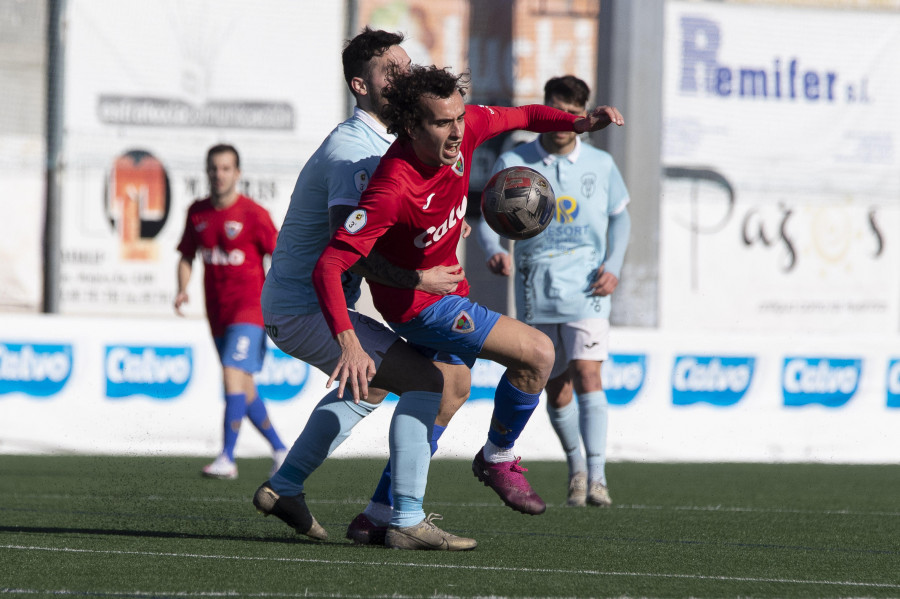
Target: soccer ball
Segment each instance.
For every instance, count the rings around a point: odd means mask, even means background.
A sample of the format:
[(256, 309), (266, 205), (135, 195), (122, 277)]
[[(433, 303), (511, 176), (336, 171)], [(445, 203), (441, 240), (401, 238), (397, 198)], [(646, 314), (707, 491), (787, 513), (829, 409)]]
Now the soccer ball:
[(504, 169), (496, 173), (485, 186), (482, 194), (481, 209), (483, 217), (491, 229), (507, 239), (522, 240), (531, 238), (539, 234), (549, 225), (556, 204), (554, 193), (547, 179), (537, 171), (527, 167), (517, 166)]

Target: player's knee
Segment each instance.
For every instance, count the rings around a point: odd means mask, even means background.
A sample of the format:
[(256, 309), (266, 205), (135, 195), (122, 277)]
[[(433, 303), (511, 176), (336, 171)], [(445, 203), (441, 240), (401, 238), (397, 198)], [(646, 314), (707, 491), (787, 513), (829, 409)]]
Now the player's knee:
[(528, 344), (530, 348), (529, 355), (529, 365), (534, 371), (536, 375), (546, 383), (549, 378), (555, 359), (555, 350), (552, 341), (547, 335), (534, 329)]

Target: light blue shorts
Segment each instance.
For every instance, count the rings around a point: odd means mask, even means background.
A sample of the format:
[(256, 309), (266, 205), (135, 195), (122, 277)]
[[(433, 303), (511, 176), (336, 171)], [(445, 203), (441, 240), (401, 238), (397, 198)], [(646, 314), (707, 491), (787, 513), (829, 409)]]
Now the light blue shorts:
[(261, 371), (266, 351), (266, 339), (263, 327), (250, 324), (235, 324), (227, 327), (224, 336), (213, 338), (223, 367), (231, 367), (252, 374)]
[(501, 315), (472, 301), (467, 298), (455, 295), (447, 295), (421, 312), (418, 316), (404, 323), (389, 323), (392, 328), (431, 360), (452, 364), (464, 364), (471, 368), (482, 350), (485, 340)]

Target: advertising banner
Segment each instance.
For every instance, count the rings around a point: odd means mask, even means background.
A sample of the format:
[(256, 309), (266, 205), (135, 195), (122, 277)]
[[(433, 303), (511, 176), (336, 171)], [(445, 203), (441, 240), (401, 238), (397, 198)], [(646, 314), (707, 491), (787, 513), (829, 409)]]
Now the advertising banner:
[[(345, 85), (339, 65), (345, 26), (344, 3), (278, 0), (252, 6), (236, 0), (224, 0), (213, 7), (197, 2), (118, 0), (71, 0), (67, 9), (62, 195), (61, 312), (72, 314), (171, 314), (175, 288), (176, 249), (189, 203), (208, 194), (205, 170), (206, 150), (216, 143), (233, 143), (241, 154), (242, 181), (239, 189), (265, 206), (280, 226), (296, 177), (306, 159), (345, 114)], [(202, 290), (196, 275), (190, 289), (193, 301), (187, 307), (195, 315), (202, 314)]]
[(900, 81), (895, 74), (900, 55), (900, 14), (892, 13), (672, 1), (666, 3), (664, 86), (664, 172), (660, 216), (660, 324), (666, 328), (722, 330), (897, 332), (900, 319), (900, 202), (900, 113)]
[[(611, 335), (613, 352), (604, 364), (603, 381), (609, 404), (609, 460), (870, 463), (893, 463), (900, 452), (900, 339), (896, 336), (808, 336), (801, 338), (754, 334), (666, 334), (659, 331), (613, 328)], [(70, 453), (214, 456), (221, 448), (223, 409), (221, 368), (204, 323), (198, 320), (150, 319), (22, 315), (0, 317), (0, 453)], [(271, 347), (255, 381), (279, 435), (289, 445), (299, 433), (326, 390), (327, 375)], [(480, 359), (472, 370), (472, 393), (442, 436), (437, 458), (471, 459), (485, 442), (493, 409), (494, 390), (505, 369)], [(389, 424), (397, 398), (392, 396), (361, 423), (337, 450), (335, 456), (387, 457)], [(516, 453), (527, 459), (564, 460), (564, 454), (550, 423), (544, 397), (516, 444)], [(267, 456), (270, 448), (249, 422), (244, 422), (238, 442), (237, 457)]]

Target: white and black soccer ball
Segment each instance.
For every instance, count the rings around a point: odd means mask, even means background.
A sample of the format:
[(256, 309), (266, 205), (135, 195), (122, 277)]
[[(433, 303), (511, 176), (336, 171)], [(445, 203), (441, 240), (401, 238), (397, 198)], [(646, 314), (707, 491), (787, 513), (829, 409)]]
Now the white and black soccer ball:
[(549, 224), (556, 206), (555, 195), (547, 179), (534, 169), (522, 166), (515, 166), (498, 171), (487, 183), (482, 193), (481, 208), (482, 216), (490, 227), (501, 236), (513, 240), (529, 239), (541, 233)]

